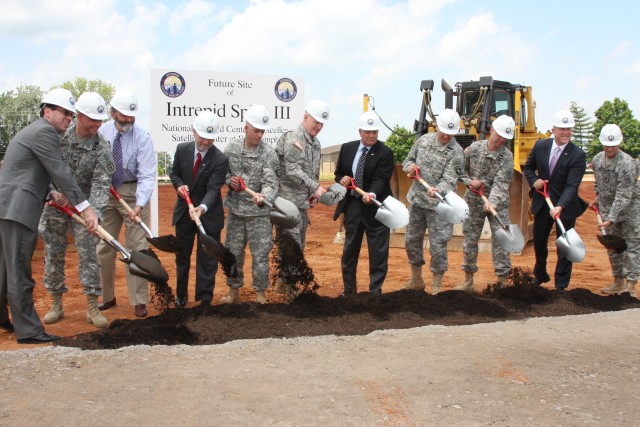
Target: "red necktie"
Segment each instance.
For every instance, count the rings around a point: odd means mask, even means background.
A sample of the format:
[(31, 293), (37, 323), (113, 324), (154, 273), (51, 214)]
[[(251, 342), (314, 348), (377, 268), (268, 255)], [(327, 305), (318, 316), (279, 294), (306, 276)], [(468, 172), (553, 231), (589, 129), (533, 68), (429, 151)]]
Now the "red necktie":
[(193, 170), (193, 176), (195, 179), (199, 166), (200, 166), (202, 157), (200, 152), (198, 152), (197, 155), (194, 165)]

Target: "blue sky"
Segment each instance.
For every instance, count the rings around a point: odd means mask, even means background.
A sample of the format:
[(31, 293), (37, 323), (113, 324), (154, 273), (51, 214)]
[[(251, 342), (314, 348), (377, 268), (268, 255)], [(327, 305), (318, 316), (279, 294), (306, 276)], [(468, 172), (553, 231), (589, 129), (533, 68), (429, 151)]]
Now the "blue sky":
[[(272, 0), (235, 1), (3, 0), (0, 18), (0, 38), (3, 54), (0, 60), (0, 93), (24, 84), (38, 85), (43, 89), (78, 76), (103, 80), (139, 94), (142, 112), (138, 122), (148, 129), (149, 69), (165, 68), (304, 76), (307, 101), (317, 97), (329, 102), (332, 117), (319, 136), (324, 147), (356, 138), (363, 92), (374, 96), (376, 110), (386, 122), (411, 128), (419, 112), (421, 97), (419, 86), (422, 79), (435, 79), (434, 112), (443, 109), (443, 96), (438, 83), (443, 77), (451, 84), (490, 75), (497, 79), (533, 86), (538, 130), (549, 130), (554, 113), (575, 101), (591, 114), (605, 101), (620, 97), (628, 102), (636, 117), (640, 117), (640, 39), (637, 20), (640, 8), (634, 1), (539, 1), (535, 2), (443, 0), (388, 1), (374, 0), (306, 0), (294, 1)], [(155, 147), (159, 151), (173, 151), (173, 147)], [(382, 131), (381, 140), (389, 133)]]

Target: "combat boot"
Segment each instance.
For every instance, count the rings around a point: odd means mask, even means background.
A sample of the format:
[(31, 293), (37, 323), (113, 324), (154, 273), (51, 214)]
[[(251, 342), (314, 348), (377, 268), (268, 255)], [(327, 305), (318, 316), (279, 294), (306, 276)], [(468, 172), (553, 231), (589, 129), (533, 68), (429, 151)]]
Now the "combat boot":
[(424, 290), (426, 286), (422, 276), (422, 266), (417, 266), (411, 265), (411, 277), (404, 287), (405, 290)]
[(497, 276), (498, 281), (497, 279), (496, 287), (497, 289), (501, 289), (505, 287), (509, 276), (505, 276), (507, 275), (503, 276)]
[(433, 275), (432, 290), (432, 295), (437, 295), (440, 291), (441, 285), (444, 273), (434, 273)]
[(267, 304), (267, 300), (265, 295), (265, 291), (263, 290), (259, 290), (257, 291), (256, 292), (256, 302), (260, 304)]
[(635, 289), (637, 284), (637, 281), (633, 281), (627, 280), (626, 283), (625, 290), (624, 288), (623, 292), (629, 292), (629, 293), (632, 297), (637, 298)]
[(277, 279), (275, 292), (282, 294), (287, 294), (289, 291), (291, 287), (289, 284), (281, 279)]
[(230, 288), (228, 292), (219, 302), (221, 304), (231, 304), (236, 302), (239, 298), (239, 289), (235, 288)]
[(91, 323), (98, 328), (104, 328), (108, 327), (109, 323), (107, 319), (101, 313), (98, 308), (98, 295), (86, 295), (88, 306), (86, 315), (86, 319), (87, 323)]
[(464, 282), (460, 285), (454, 288), (454, 290), (459, 290), (467, 292), (473, 292), (474, 290), (474, 286), (473, 279), (474, 273), (472, 272), (465, 272), (465, 278)]
[(615, 276), (614, 279), (614, 283), (611, 285), (607, 287), (601, 289), (600, 292), (604, 294), (618, 294), (624, 292), (625, 286), (625, 282), (623, 277)]
[(52, 324), (57, 322), (64, 317), (62, 298), (62, 293), (53, 293), (51, 294), (53, 301), (52, 307), (49, 312), (44, 316), (43, 321), (46, 324)]

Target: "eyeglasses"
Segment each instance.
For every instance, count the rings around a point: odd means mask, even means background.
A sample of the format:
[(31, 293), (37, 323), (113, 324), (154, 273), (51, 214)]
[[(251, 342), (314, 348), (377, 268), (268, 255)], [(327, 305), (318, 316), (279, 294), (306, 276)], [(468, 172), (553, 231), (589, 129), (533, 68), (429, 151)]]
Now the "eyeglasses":
[(60, 111), (65, 117), (69, 117), (73, 118), (75, 117), (75, 113), (72, 112), (63, 108), (57, 107), (56, 107), (51, 110), (56, 111)]

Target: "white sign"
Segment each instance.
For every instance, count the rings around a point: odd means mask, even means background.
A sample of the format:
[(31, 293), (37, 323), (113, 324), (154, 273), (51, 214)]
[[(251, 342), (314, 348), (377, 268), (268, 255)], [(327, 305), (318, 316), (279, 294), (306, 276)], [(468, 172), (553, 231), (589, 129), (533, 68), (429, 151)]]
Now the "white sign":
[(253, 104), (265, 105), (271, 114), (271, 129), (266, 131), (262, 141), (273, 146), (282, 133), (298, 126), (302, 119), (304, 111), (304, 80), (300, 77), (168, 69), (151, 69), (151, 122), (150, 134), (156, 151), (167, 151), (172, 157), (179, 142), (193, 141), (192, 124), (199, 112), (206, 110), (212, 111), (219, 116), (221, 127), (215, 143), (222, 151), (227, 143), (236, 138), (244, 136), (244, 112)]

